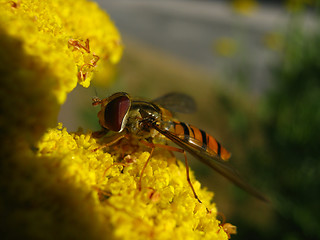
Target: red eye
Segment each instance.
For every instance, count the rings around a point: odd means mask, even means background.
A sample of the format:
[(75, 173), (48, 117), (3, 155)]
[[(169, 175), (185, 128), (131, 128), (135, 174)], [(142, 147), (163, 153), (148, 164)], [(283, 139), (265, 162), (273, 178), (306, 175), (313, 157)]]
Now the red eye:
[(105, 125), (108, 129), (113, 131), (118, 132), (122, 131), (123, 122), (126, 115), (130, 107), (130, 101), (128, 97), (124, 96), (120, 96), (112, 100), (106, 105), (105, 110)]

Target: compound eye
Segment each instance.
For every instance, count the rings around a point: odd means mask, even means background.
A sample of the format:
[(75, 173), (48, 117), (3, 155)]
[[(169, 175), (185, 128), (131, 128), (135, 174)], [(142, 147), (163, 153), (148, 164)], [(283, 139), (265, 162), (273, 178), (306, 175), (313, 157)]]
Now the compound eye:
[(129, 110), (131, 103), (130, 104), (130, 99), (126, 96), (119, 96), (108, 103), (105, 108), (105, 126), (110, 130), (117, 132), (121, 132), (123, 130), (125, 123), (124, 125), (125, 118)]

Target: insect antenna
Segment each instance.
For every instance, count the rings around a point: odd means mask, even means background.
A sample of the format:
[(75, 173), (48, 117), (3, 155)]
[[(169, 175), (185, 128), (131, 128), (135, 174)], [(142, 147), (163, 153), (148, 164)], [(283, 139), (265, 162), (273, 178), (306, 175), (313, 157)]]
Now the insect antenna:
[(96, 106), (101, 104), (102, 102), (102, 100), (98, 97), (94, 96), (96, 97), (92, 97), (92, 106)]
[(93, 97), (92, 98), (92, 106), (96, 106), (101, 104), (102, 102), (102, 100), (98, 97), (96, 96), (98, 96), (97, 89), (94, 87), (95, 96)]

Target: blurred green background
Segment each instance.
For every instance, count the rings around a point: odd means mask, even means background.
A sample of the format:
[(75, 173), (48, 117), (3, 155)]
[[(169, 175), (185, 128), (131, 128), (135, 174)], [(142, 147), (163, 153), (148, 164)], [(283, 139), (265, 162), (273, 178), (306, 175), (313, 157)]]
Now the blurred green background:
[[(271, 199), (271, 204), (264, 203), (248, 195), (190, 156), (191, 166), (202, 185), (215, 192), (215, 200), (219, 211), (225, 215), (227, 220), (238, 227), (238, 234), (231, 239), (320, 239), (320, 110), (320, 35), (318, 5), (317, 1), (283, 1), (270, 3), (246, 0), (230, 1), (172, 1), (176, 4), (193, 4), (193, 9), (203, 3), (218, 8), (230, 17), (241, 18), (242, 24), (225, 25), (224, 21), (215, 21), (213, 27), (214, 37), (207, 39), (209, 44), (201, 46), (208, 55), (188, 55), (188, 49), (198, 47), (195, 42), (176, 42), (164, 31), (159, 33), (160, 25), (157, 33), (164, 36), (156, 41), (147, 36), (153, 32), (146, 29), (145, 35), (128, 31), (135, 26), (126, 27), (124, 21), (118, 14), (129, 14), (134, 2), (147, 14), (152, 14), (144, 4), (151, 4), (146, 1), (133, 1), (129, 4), (125, 1), (119, 1), (119, 11), (114, 4), (107, 1), (99, 1), (115, 21), (119, 20), (119, 29), (122, 34), (125, 48), (122, 61), (112, 74), (114, 82), (103, 85), (101, 82), (88, 89), (79, 87), (68, 96), (68, 100), (62, 108), (59, 119), (70, 130), (75, 130), (80, 126), (85, 129), (100, 130), (96, 115), (98, 108), (91, 107), (91, 97), (97, 95), (102, 98), (118, 91), (125, 91), (133, 95), (153, 99), (171, 91), (180, 91), (190, 95), (198, 102), (198, 110), (196, 114), (188, 115), (178, 115), (180, 120), (202, 128), (215, 137), (232, 153), (231, 162), (249, 182)], [(262, 14), (278, 11), (281, 16), (277, 21), (281, 22), (281, 29), (277, 24), (271, 23), (274, 28), (269, 28), (262, 25), (269, 19)], [(178, 22), (172, 20), (165, 23), (170, 27)], [(177, 24), (178, 28), (171, 33), (178, 34), (182, 25)], [(261, 19), (256, 21), (254, 27), (251, 26), (253, 19)], [(225, 29), (217, 34), (214, 29)], [(157, 19), (156, 24), (161, 24), (161, 19)], [(205, 57), (208, 62), (201, 62)], [(160, 43), (169, 42), (167, 46)], [(157, 25), (149, 27), (157, 29)]]

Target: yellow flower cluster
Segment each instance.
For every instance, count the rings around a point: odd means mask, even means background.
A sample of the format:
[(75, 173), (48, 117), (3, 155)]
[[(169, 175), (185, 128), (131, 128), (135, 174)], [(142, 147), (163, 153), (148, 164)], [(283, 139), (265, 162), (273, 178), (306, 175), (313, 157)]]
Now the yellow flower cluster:
[[(106, 60), (116, 64), (120, 58), (122, 50), (119, 33), (105, 13), (99, 9), (96, 3), (90, 2), (84, 0), (74, 1), (56, 0), (38, 1), (28, 0), (18, 1), (2, 1), (0, 21), (2, 29), (11, 37), (21, 41), (24, 54), (40, 58), (38, 61), (45, 65), (56, 76), (57, 82), (54, 90), (59, 102), (63, 102), (67, 93), (71, 91), (76, 85), (78, 80), (84, 86), (88, 87), (92, 76), (92, 71), (96, 69), (99, 70), (100, 62)], [(79, 77), (81, 74), (86, 76)]]
[(18, 0), (14, 1), (0, 0), (0, 45), (1, 99), (1, 112), (7, 115), (1, 115), (0, 123), (4, 126), (13, 125), (17, 129), (6, 129), (17, 138), (25, 128), (25, 137), (31, 143), (35, 142), (48, 126), (54, 126), (60, 105), (65, 101), (67, 93), (76, 87), (77, 81), (85, 87), (89, 86), (93, 71), (107, 73), (106, 67), (119, 62), (122, 50), (120, 35), (107, 15), (95, 3), (84, 0), (75, 1), (61, 0)]
[[(75, 1), (61, 0), (28, 0), (6, 1), (0, 0), (0, 69), (1, 75), (0, 130), (1, 134), (0, 155), (0, 234), (3, 239), (227, 239), (229, 233), (234, 231), (221, 226), (216, 218), (217, 211), (214, 204), (210, 203), (213, 194), (201, 189), (199, 183), (191, 175), (191, 181), (203, 204), (199, 203), (194, 197), (186, 179), (185, 167), (167, 152), (158, 148), (155, 152), (140, 179), (141, 170), (149, 156), (149, 149), (133, 142), (117, 145), (109, 149), (103, 148), (103, 140), (96, 141), (89, 133), (78, 132), (70, 134), (60, 125), (54, 129), (47, 129), (55, 124), (59, 108), (66, 98), (66, 94), (74, 88), (78, 82), (84, 86), (88, 86), (95, 70), (107, 74), (106, 68), (119, 60), (122, 49), (120, 36), (107, 15), (100, 10), (95, 3), (82, 0)], [(137, 187), (137, 183), (141, 178), (141, 190)]]
[[(66, 182), (72, 184), (74, 189), (70, 189), (66, 196), (73, 195), (74, 204), (78, 209), (73, 210), (72, 214), (74, 218), (92, 218), (93, 213), (98, 214), (97, 218), (107, 226), (112, 226), (114, 237), (122, 239), (227, 239), (227, 235), (216, 218), (216, 210), (215, 205), (210, 203), (213, 194), (200, 188), (200, 184), (190, 176), (196, 191), (203, 203), (202, 205), (196, 200), (186, 179), (185, 166), (165, 150), (157, 149), (151, 159), (142, 177), (142, 186), (141, 191), (137, 188), (141, 171), (149, 155), (150, 150), (131, 142), (123, 145), (117, 145), (116, 155), (107, 154), (98, 142), (91, 137), (91, 133), (77, 133), (69, 134), (61, 125), (56, 129), (52, 129), (44, 135), (38, 146), (38, 156), (49, 161), (54, 168), (46, 171), (55, 171), (55, 176), (60, 176), (54, 180), (56, 185), (52, 184), (53, 178), (45, 175), (40, 168), (38, 174), (44, 177), (42, 187), (48, 189), (47, 183), (56, 191)], [(83, 201), (90, 201), (90, 206), (87, 202), (85, 216), (81, 211)], [(90, 224), (93, 229), (97, 227), (94, 220)]]

